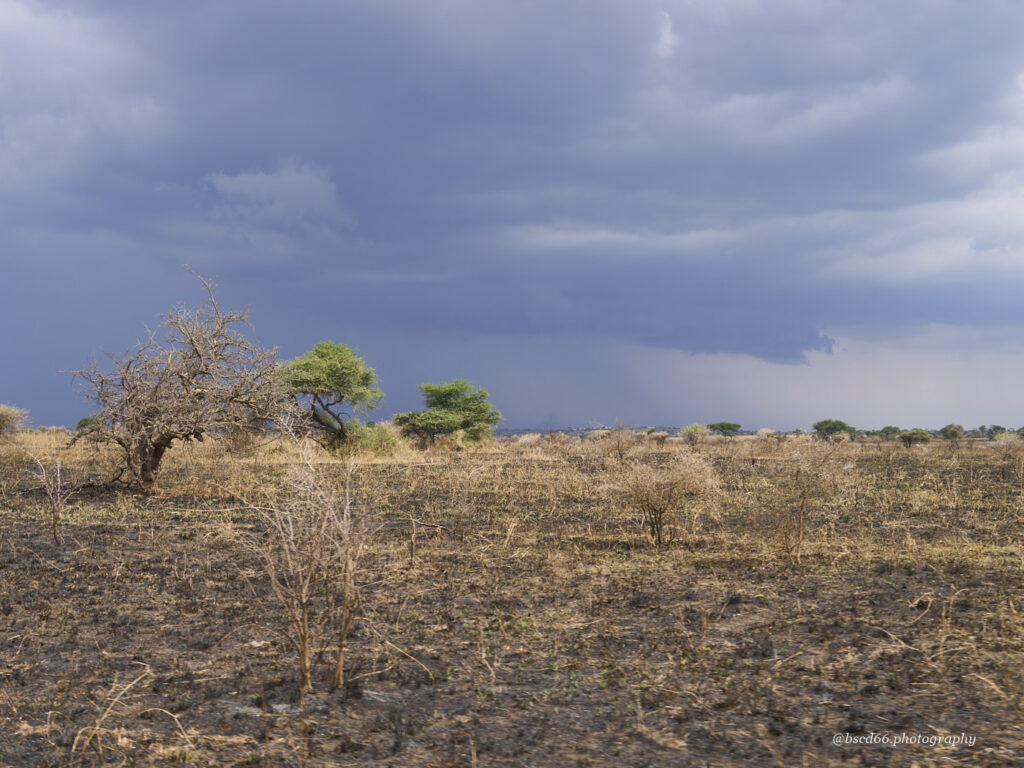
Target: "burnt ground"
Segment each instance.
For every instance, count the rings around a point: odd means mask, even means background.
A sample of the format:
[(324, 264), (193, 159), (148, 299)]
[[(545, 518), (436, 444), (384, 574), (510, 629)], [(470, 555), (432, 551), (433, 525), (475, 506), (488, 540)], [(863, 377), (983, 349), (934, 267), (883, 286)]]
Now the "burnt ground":
[[(922, 512), (894, 532), (869, 515), (832, 517), (817, 528), (799, 565), (742, 520), (751, 510), (738, 505), (713, 528), (658, 550), (631, 528), (582, 517), (510, 521), (482, 514), (456, 528), (419, 525), (415, 537), (407, 518), (391, 505), (367, 561), (362, 616), (353, 630), (345, 689), (326, 693), (327, 664), (316, 665), (314, 694), (298, 696), (294, 654), (278, 633), (283, 625), (254, 558), (237, 540), (253, 524), (242, 515), (183, 509), (176, 498), (98, 496), (81, 502), (63, 527), (64, 543), (55, 546), (43, 518), (27, 501), (0, 514), (0, 766), (133, 765), (585, 766), (1024, 765), (1021, 551), (1011, 532), (1019, 528), (1003, 502), (1003, 523), (979, 527), (974, 509), (928, 521)], [(969, 737), (974, 744), (834, 745), (835, 733), (844, 739)]]

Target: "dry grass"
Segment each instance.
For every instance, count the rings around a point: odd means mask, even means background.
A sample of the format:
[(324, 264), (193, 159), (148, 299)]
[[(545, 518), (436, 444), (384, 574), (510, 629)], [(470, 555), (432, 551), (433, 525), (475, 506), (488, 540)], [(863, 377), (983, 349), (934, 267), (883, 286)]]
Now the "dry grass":
[[(65, 444), (56, 434), (24, 434), (0, 449), (0, 478), (10, 478), (0, 502), (0, 764), (223, 765), (683, 765), (1015, 765), (1023, 761), (1024, 649), (1022, 526), (1024, 503), (1020, 450), (1014, 441), (913, 446), (866, 441), (824, 445), (807, 438), (706, 438), (695, 451), (679, 441), (539, 438), (425, 453), (406, 448), (393, 458), (360, 457), (351, 479), (351, 512), (378, 530), (360, 559), (360, 613), (350, 627), (345, 688), (329, 694), (331, 644), (313, 676), (316, 691), (301, 698), (285, 613), (264, 611), (276, 600), (259, 556), (243, 542), (267, 527), (243, 500), (282, 486), (302, 458), (302, 448), (272, 440), (238, 453), (212, 442), (169, 452), (157, 489), (146, 495), (87, 487), (108, 465), (102, 448)], [(647, 490), (683, 473), (692, 469), (719, 492), (678, 499), (677, 535), (657, 546), (642, 525), (623, 480), (635, 476)], [(52, 543), (45, 491), (33, 477), (33, 455), (83, 479), (63, 514), (64, 544)], [(832, 746), (833, 733), (973, 735), (976, 746)], [(347, 476), (347, 462), (316, 452), (312, 463), (323, 473)]]

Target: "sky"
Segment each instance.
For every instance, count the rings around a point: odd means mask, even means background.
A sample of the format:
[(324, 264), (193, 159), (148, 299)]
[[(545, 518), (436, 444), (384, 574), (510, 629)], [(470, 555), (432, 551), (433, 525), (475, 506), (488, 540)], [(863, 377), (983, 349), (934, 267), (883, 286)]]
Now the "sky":
[(0, 0), (0, 401), (29, 409), (32, 424), (73, 424), (91, 408), (67, 371), (130, 349), (172, 306), (202, 304), (205, 292), (184, 265), (215, 281), (222, 305), (250, 310), (255, 335), (287, 361), (324, 339), (354, 346), (376, 371), (386, 396), (375, 418), (422, 406), (418, 383), (462, 377), (488, 390), (510, 428), (735, 421), (747, 428), (790, 429), (837, 417), (862, 428), (1024, 423), (1024, 5), (1008, 0), (884, 2), (872, 0), (562, 0), (556, 2), (473, 0), (178, 0), (173, 3)]

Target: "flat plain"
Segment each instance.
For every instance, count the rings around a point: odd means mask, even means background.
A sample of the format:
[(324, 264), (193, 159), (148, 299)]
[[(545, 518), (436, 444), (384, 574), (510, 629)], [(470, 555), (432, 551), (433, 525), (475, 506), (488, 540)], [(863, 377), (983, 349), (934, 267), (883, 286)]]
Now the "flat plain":
[[(0, 447), (0, 765), (589, 766), (1003, 766), (1024, 764), (1024, 444), (1016, 439), (912, 446), (869, 440), (829, 444), (802, 437), (707, 439), (697, 444), (618, 433), (587, 440), (535, 435), (462, 450), (402, 450), (394, 456), (341, 458), (318, 452), (317, 471), (348, 488), (365, 543), (358, 573), (360, 612), (348, 639), (345, 685), (329, 691), (329, 645), (314, 656), (313, 691), (301, 695), (287, 624), (250, 542), (266, 533), (249, 500), (257, 490), (276, 487), (296, 460), (296, 447), (275, 439), (241, 445), (215, 441), (172, 448), (156, 486), (148, 491), (102, 484), (114, 458), (92, 445), (66, 447), (68, 433), (19, 433)], [(665, 514), (662, 544), (654, 542), (637, 482), (660, 483), (694, 455), (712, 469), (714, 489), (679, 496)], [(55, 509), (35, 459), (52, 473), (59, 461), (68, 498), (59, 507), (59, 545), (52, 532)], [(848, 743), (916, 737), (916, 744)]]

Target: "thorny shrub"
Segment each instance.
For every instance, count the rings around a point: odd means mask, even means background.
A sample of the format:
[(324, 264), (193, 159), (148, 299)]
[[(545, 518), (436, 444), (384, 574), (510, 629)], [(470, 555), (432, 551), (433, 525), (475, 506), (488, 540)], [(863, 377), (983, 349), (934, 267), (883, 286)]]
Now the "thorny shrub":
[(644, 526), (657, 546), (661, 546), (671, 539), (672, 531), (677, 523), (685, 520), (691, 536), (695, 534), (701, 515), (708, 511), (720, 492), (719, 482), (711, 463), (700, 454), (690, 451), (675, 454), (666, 465), (654, 465), (638, 461), (626, 462), (618, 469), (617, 487), (622, 488), (628, 505), (640, 515)]

